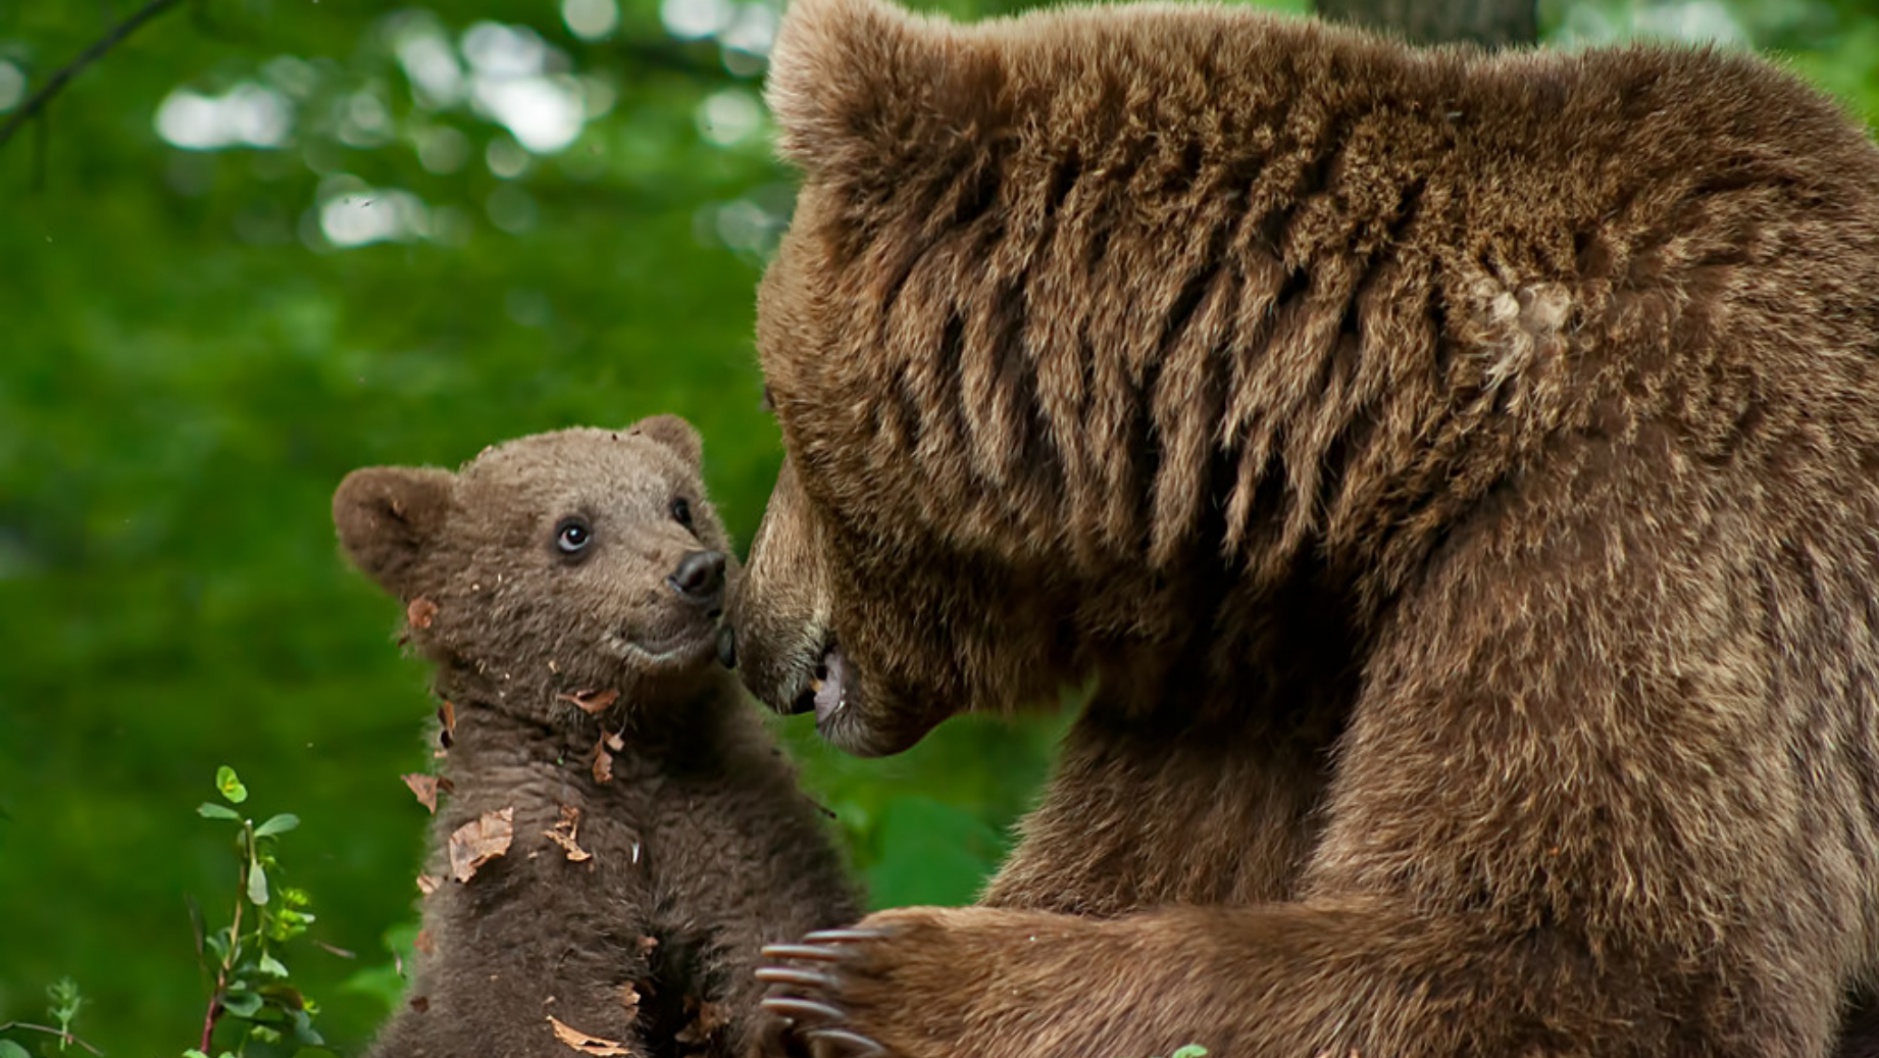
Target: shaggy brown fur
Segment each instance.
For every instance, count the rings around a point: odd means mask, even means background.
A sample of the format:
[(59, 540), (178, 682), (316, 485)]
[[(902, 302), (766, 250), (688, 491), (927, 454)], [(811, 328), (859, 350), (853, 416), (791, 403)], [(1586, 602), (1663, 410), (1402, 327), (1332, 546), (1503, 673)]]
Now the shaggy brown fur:
[[(371, 1053), (380, 1056), (568, 1055), (547, 1017), (593, 1036), (624, 1043), (636, 1056), (749, 1055), (763, 1021), (752, 971), (762, 944), (852, 919), (857, 905), (819, 821), (732, 675), (715, 659), (728, 539), (701, 491), (697, 435), (682, 420), (660, 416), (623, 431), (580, 429), (527, 437), (486, 451), (457, 474), (432, 469), (370, 468), (350, 474), (333, 499), (340, 538), (352, 562), (408, 604), (410, 642), (438, 667), (436, 691), (456, 712), (442, 775), (455, 785), (434, 822), (431, 874), (443, 880), (422, 908), (427, 949), (416, 967), (411, 1004), (387, 1025)], [(457, 828), (513, 807), (514, 843), (463, 883), (451, 879), (446, 844)], [(577, 862), (547, 835), (574, 808), (574, 844), (592, 858)], [(619, 734), (608, 783), (594, 772), (598, 743)], [(619, 700), (593, 716), (568, 699), (602, 702), (609, 691)]]
[(1879, 972), (1879, 156), (1846, 115), (1789, 76), (1748, 57), (1646, 46), (1573, 55), (1421, 51), (1352, 31), (1204, 5), (1069, 9), (961, 28), (866, 0), (795, 0), (776, 46), (769, 95), (804, 183), (794, 221), (760, 294), (759, 350), (790, 456), (735, 607), (747, 681), (774, 706), (815, 709), (827, 737), (861, 753), (893, 753), (960, 708), (1002, 708), (1098, 678), (1049, 794), (981, 909), (892, 911), (800, 951), (774, 1007), (838, 1044), (873, 1039), (898, 1056), (1123, 1058), (1199, 1043), (1225, 1056), (1819, 1056), (1831, 1052), (1847, 997)]

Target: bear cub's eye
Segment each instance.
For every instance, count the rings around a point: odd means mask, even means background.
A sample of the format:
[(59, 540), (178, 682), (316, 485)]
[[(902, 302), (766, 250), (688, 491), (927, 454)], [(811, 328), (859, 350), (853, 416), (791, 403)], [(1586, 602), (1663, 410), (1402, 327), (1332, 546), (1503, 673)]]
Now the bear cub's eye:
[(592, 536), (591, 528), (585, 518), (577, 517), (564, 518), (558, 523), (555, 530), (555, 545), (560, 552), (570, 556), (579, 554), (590, 544)]
[(671, 499), (669, 510), (672, 518), (683, 526), (689, 529), (693, 528), (693, 516), (688, 502), (683, 496), (676, 496)]

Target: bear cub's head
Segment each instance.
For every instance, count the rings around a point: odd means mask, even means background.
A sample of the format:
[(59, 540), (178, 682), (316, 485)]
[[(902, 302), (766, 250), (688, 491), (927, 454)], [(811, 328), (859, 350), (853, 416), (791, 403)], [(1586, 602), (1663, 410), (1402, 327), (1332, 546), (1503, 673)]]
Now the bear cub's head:
[(698, 693), (719, 673), (719, 631), (727, 578), (733, 572), (726, 533), (703, 492), (700, 437), (688, 423), (674, 416), (656, 416), (623, 430), (576, 428), (529, 436), (487, 449), (455, 473), (435, 468), (369, 467), (350, 473), (334, 495), (333, 514), (343, 549), (352, 563), (405, 604), (410, 641), (439, 667), (438, 692), (551, 725), (590, 712), (625, 711)]

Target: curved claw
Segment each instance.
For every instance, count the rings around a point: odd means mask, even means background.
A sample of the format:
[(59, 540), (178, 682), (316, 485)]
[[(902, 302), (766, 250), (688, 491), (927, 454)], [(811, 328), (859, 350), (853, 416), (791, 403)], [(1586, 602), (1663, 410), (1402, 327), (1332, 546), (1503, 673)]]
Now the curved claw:
[(763, 946), (760, 953), (767, 959), (789, 959), (823, 961), (836, 961), (842, 958), (842, 953), (833, 947), (801, 944), (786, 944), (781, 943)]
[(870, 1038), (848, 1029), (807, 1029), (805, 1033), (813, 1042), (834, 1044), (847, 1049), (856, 1058), (876, 1058), (887, 1053), (886, 1048)]
[(885, 939), (889, 934), (881, 929), (851, 927), (845, 928), (819, 930), (804, 935), (803, 941), (813, 943), (839, 943)]
[(831, 975), (815, 971), (791, 968), (766, 966), (758, 968), (753, 975), (760, 981), (773, 984), (785, 984), (824, 989), (833, 989), (837, 983), (836, 978)]
[(771, 1013), (798, 1022), (805, 1021), (840, 1022), (846, 1019), (844, 1013), (834, 1006), (816, 1001), (792, 997), (767, 997), (761, 1001), (762, 1007)]

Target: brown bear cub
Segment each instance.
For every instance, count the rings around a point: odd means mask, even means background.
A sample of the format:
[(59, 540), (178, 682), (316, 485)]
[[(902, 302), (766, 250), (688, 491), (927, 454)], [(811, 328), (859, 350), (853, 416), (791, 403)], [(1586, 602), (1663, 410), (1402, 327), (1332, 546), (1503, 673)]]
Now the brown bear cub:
[(485, 451), (460, 471), (375, 466), (348, 475), (332, 507), (343, 549), (356, 566), (405, 603), (411, 644), (436, 666), (446, 746), (439, 783), (450, 792), (435, 819), (423, 914), (424, 938), (408, 1004), (382, 1031), (370, 1054), (383, 1056), (562, 1055), (747, 1055), (757, 1049), (761, 1019), (755, 970), (761, 946), (855, 918), (857, 901), (816, 813), (733, 676), (717, 656), (730, 544), (701, 487), (699, 437), (682, 419), (655, 416), (627, 430), (573, 429), (522, 438)]

